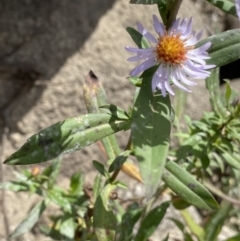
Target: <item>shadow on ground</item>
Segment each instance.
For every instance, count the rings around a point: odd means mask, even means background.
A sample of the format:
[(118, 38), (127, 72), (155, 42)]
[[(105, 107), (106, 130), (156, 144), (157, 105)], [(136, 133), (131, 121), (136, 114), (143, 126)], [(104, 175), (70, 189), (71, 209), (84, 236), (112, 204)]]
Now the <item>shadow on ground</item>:
[[(99, 20), (106, 11), (111, 8), (115, 0), (101, 0), (103, 1), (91, 0), (86, 1), (80, 0), (71, 1), (67, 0), (16, 0), (12, 1), (6, 0), (2, 0), (0, 14), (0, 83), (1, 87), (0, 94), (0, 109), (1, 115), (4, 111), (13, 112), (18, 108), (16, 121), (11, 119), (10, 131), (16, 131), (16, 122), (20, 120), (34, 105), (45, 89), (45, 85), (39, 85), (38, 91), (29, 97), (28, 93), (36, 80), (47, 80), (51, 79), (69, 57), (79, 50), (97, 26)], [(31, 98), (27, 101), (25, 101), (26, 105), (22, 109), (17, 105), (13, 106), (13, 102), (17, 103), (19, 98)]]

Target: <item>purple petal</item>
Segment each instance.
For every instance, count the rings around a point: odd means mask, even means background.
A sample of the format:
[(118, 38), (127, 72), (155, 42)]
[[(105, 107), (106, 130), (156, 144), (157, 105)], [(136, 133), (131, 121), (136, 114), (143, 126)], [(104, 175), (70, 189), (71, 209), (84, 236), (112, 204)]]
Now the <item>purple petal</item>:
[(235, 3), (237, 15), (240, 20), (240, 0), (235, 0)]
[(151, 58), (150, 58), (145, 61), (132, 70), (130, 73), (131, 76), (135, 76), (149, 68), (155, 66), (153, 65), (157, 65), (156, 64), (154, 57), (153, 57)]
[(164, 85), (166, 89), (170, 94), (174, 96), (175, 94), (172, 89), (167, 79), (164, 83)]
[(171, 33), (178, 29), (179, 23), (181, 19), (179, 17), (173, 24), (169, 31), (171, 32), (169, 33)]
[(204, 68), (205, 70), (210, 69), (212, 69), (216, 67), (216, 65), (205, 65)]
[(196, 38), (197, 42), (198, 41), (201, 39), (203, 32), (203, 30), (201, 31), (197, 34), (195, 38)]
[(192, 92), (187, 89), (187, 88), (180, 84), (181, 83), (177, 80), (177, 76), (174, 70), (171, 77), (171, 78), (174, 84), (179, 88), (188, 92)]
[(163, 66), (161, 63), (155, 73), (160, 77), (162, 77), (163, 73)]
[(196, 79), (200, 79), (204, 78), (203, 79), (209, 76), (210, 74), (210, 73), (199, 68), (193, 66), (188, 63), (187, 64), (182, 66), (187, 75), (188, 75)]
[(166, 89), (164, 83), (166, 80), (167, 79), (161, 79), (159, 78), (157, 85), (157, 87), (161, 92), (164, 97), (166, 96)]
[(187, 85), (192, 86), (198, 85), (197, 84), (197, 83), (190, 81), (186, 76), (184, 72), (179, 69), (178, 68), (177, 72), (176, 72), (178, 77), (181, 81), (182, 82)]
[(130, 62), (142, 60), (142, 57), (138, 55), (137, 56), (131, 57), (126, 60)]
[(125, 49), (130, 52), (135, 53), (140, 53), (145, 54), (148, 53), (146, 54), (150, 53), (154, 53), (152, 52), (156, 49), (153, 48), (141, 49), (133, 47), (127, 46), (126, 45)]
[(192, 18), (190, 18), (187, 25), (186, 29), (183, 31), (181, 36), (185, 38), (188, 37), (192, 30)]
[(155, 72), (152, 79), (152, 92), (154, 92), (156, 90), (158, 78), (159, 78), (157, 74), (155, 73), (157, 72)]
[(186, 64), (190, 69), (199, 73), (205, 74), (209, 75), (210, 73), (209, 71), (205, 71), (204, 68), (205, 64), (203, 65), (199, 64), (201, 65), (193, 63), (191, 60), (187, 60), (186, 63)]
[(140, 22), (137, 23), (137, 28), (140, 33), (150, 41), (156, 44), (158, 43), (157, 39), (149, 32), (146, 30)]
[[(199, 57), (201, 56), (188, 54), (187, 55), (186, 54), (187, 58), (197, 63), (204, 65), (206, 64), (204, 60), (202, 60), (204, 59)], [(206, 57), (209, 58), (211, 57)]]
[(156, 15), (153, 15), (153, 23), (155, 31), (161, 36), (163, 36), (165, 32), (165, 28), (163, 24), (160, 22), (159, 21)]
[(194, 49), (197, 50), (200, 52), (204, 52), (211, 47), (211, 42), (208, 42), (198, 48)]

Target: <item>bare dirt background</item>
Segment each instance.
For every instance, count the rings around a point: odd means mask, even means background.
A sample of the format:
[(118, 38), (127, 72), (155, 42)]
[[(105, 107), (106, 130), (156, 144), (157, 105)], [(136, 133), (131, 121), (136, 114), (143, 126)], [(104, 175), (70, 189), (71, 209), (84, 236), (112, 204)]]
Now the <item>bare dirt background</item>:
[[(82, 87), (83, 81), (90, 69), (101, 79), (107, 93), (109, 101), (125, 109), (133, 102), (134, 88), (126, 79), (128, 72), (135, 66), (127, 63), (128, 53), (124, 50), (124, 46), (134, 44), (124, 29), (128, 26), (134, 27), (137, 21), (141, 21), (147, 29), (152, 29), (152, 14), (157, 12), (156, 6), (139, 6), (129, 5), (128, 0), (90, 0), (86, 1), (78, 0), (73, 1), (65, 0), (1, 0), (0, 20), (0, 108), (2, 116), (0, 133), (5, 137), (2, 156), (3, 160), (20, 147), (34, 133), (54, 123), (64, 119), (86, 113), (86, 111), (82, 97)], [(195, 31), (205, 30), (205, 36), (213, 34), (217, 25), (219, 30), (223, 30), (225, 17), (220, 12), (201, 1), (184, 0), (179, 13), (180, 17), (194, 17), (194, 27)], [(7, 215), (10, 232), (12, 231), (35, 202), (36, 198), (21, 194), (16, 194), (6, 191), (0, 200), (4, 200), (5, 206), (1, 205), (0, 222), (0, 241), (6, 241), (6, 231), (3, 224), (3, 210)], [(91, 180), (95, 172), (91, 164), (92, 159), (103, 160), (96, 145), (92, 145), (84, 150), (64, 157), (63, 166), (59, 180), (60, 185), (66, 186), (68, 177), (78, 169), (84, 172), (87, 180)], [(195, 118), (201, 117), (203, 111), (209, 109), (207, 93), (204, 86), (204, 81), (199, 81), (199, 86), (195, 87), (192, 94), (188, 94), (187, 99), (186, 112)], [(13, 179), (13, 172), (22, 168), (2, 165), (1, 176), (1, 181)], [(19, 240), (28, 241), (36, 240), (43, 241), (48, 240), (41, 236), (30, 233)], [(124, 133), (118, 136), (121, 147), (124, 147), (128, 134)], [(153, 240), (160, 240), (159, 232)], [(173, 226), (164, 227), (165, 233)], [(134, 189), (135, 182), (129, 185)]]

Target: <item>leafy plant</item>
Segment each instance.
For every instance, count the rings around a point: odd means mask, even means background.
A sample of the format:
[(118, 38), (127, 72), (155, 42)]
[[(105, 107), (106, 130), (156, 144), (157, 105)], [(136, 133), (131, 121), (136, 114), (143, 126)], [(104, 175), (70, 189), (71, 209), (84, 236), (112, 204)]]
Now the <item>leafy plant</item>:
[[(55, 240), (128, 241), (147, 241), (158, 227), (170, 206), (179, 210), (183, 220), (169, 218), (182, 233), (185, 240), (213, 241), (218, 240), (218, 236), (224, 224), (229, 221), (230, 216), (239, 218), (239, 181), (240, 157), (239, 153), (240, 107), (238, 94), (231, 88), (230, 83), (226, 81), (225, 93), (220, 93), (219, 84), (218, 67), (239, 59), (239, 52), (234, 49), (240, 49), (240, 30), (231, 30), (211, 36), (199, 42), (196, 47), (206, 48), (206, 43), (211, 42), (207, 64), (214, 64), (216, 68), (211, 71), (211, 76), (206, 79), (206, 87), (209, 93), (212, 111), (204, 113), (202, 119), (193, 121), (189, 116), (185, 116), (185, 129), (182, 130), (181, 120), (184, 107), (184, 96), (180, 94), (175, 110), (172, 106), (170, 97), (159, 87), (161, 91), (153, 91), (152, 87), (153, 75), (159, 71), (159, 65), (148, 68), (138, 77), (129, 77), (130, 82), (136, 86), (136, 94), (134, 102), (128, 111), (108, 103), (104, 89), (96, 76), (91, 70), (83, 87), (85, 104), (89, 113), (57, 123), (30, 137), (26, 143), (6, 160), (6, 164), (17, 165), (37, 164), (52, 159), (52, 164), (40, 172), (37, 167), (31, 172), (26, 169), (17, 174), (17, 180), (5, 183), (0, 187), (16, 192), (37, 193), (41, 198), (28, 215), (10, 235), (10, 239), (17, 237), (32, 229), (43, 213), (54, 204), (58, 206), (58, 214), (49, 216), (50, 225), (40, 227), (41, 232)], [(78, 171), (71, 176), (68, 190), (58, 187), (57, 180), (61, 163), (61, 156), (80, 150), (100, 140), (106, 156), (105, 164), (93, 159), (93, 166), (98, 172), (91, 189), (85, 186), (82, 174)], [(127, 188), (127, 185), (116, 179), (121, 170), (136, 180), (143, 183), (146, 191), (145, 201), (138, 200), (130, 201), (126, 207), (116, 193), (119, 188)], [(159, 0), (130, 0), (134, 4), (156, 4), (167, 30), (171, 27), (182, 1), (176, 0), (167, 1)], [(138, 24), (138, 32), (132, 28), (127, 28), (128, 33), (141, 51), (150, 48), (149, 34)], [(228, 13), (237, 15), (232, 1), (207, 1)], [(119, 146), (114, 133), (132, 130), (124, 151)], [(192, 205), (197, 208), (205, 222), (198, 224), (186, 208)], [(172, 134), (178, 138), (178, 145), (171, 145), (171, 130), (173, 126), (178, 130)], [(169, 200), (160, 204), (156, 201), (166, 192), (170, 192)], [(239, 240), (239, 225), (235, 225), (236, 235), (226, 240)], [(131, 160), (132, 156), (137, 158), (139, 170)], [(170, 240), (168, 235), (161, 240)], [(139, 54), (133, 58), (139, 58)], [(207, 70), (202, 68), (202, 72)]]

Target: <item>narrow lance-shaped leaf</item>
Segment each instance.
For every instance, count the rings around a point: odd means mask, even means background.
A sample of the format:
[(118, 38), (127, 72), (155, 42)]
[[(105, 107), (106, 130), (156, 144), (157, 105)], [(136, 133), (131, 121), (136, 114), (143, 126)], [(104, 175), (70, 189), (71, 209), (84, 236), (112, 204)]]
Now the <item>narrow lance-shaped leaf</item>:
[(93, 165), (98, 172), (102, 175), (104, 176), (108, 176), (106, 175), (108, 174), (103, 164), (97, 161), (93, 160)]
[(62, 159), (63, 158), (57, 158), (53, 160), (52, 168), (53, 172), (52, 170), (49, 180), (48, 178), (48, 188), (51, 189), (54, 185), (56, 183), (57, 177), (59, 173), (61, 165)]
[(142, 175), (146, 191), (147, 198), (149, 198), (153, 195), (160, 183), (162, 174), (167, 156), (169, 145), (169, 141), (171, 125), (170, 121), (171, 117), (171, 105), (169, 96), (164, 97), (158, 92), (152, 93), (151, 86), (151, 78), (148, 77), (152, 75), (153, 68), (143, 73), (143, 83), (138, 96), (135, 102), (132, 115), (131, 132), (132, 130), (132, 141), (134, 148), (134, 153), (138, 160), (141, 174)]
[(65, 241), (70, 241), (74, 240), (75, 232), (75, 224), (73, 215), (67, 214), (61, 218), (61, 222), (60, 229), (61, 239)]
[(147, 39), (144, 37), (143, 36), (143, 35), (133, 28), (129, 27), (127, 27), (126, 30), (128, 32), (132, 39), (139, 48), (149, 48), (150, 46)]
[(207, 42), (211, 42), (211, 46), (208, 51), (209, 55), (211, 58), (208, 60), (206, 60), (207, 64), (213, 64), (217, 66), (215, 67), (220, 67), (227, 64), (239, 59), (240, 53), (240, 29), (236, 29), (232, 30), (226, 31), (225, 32), (211, 36), (200, 41), (198, 43), (196, 46), (197, 48)]
[(119, 241), (127, 240), (131, 240), (133, 235), (133, 229), (136, 223), (139, 219), (141, 216), (143, 210), (141, 209), (143, 208), (136, 207), (136, 204), (133, 204), (129, 206), (127, 210), (124, 214), (122, 219), (120, 232), (120, 236), (118, 240)]
[(101, 193), (98, 197), (95, 204), (94, 209), (93, 221), (93, 225), (98, 241), (113, 241), (115, 240), (115, 236), (117, 221), (116, 217), (113, 211), (109, 205), (109, 199), (110, 193), (114, 190), (116, 186), (111, 184), (107, 184), (104, 188)]
[(83, 188), (83, 184), (84, 182), (83, 177), (80, 171), (76, 172), (71, 176), (70, 181), (70, 188), (69, 193), (74, 195), (78, 195), (82, 192)]
[(61, 155), (68, 154), (79, 150), (105, 137), (121, 130), (129, 129), (129, 123), (121, 120), (117, 120), (110, 115), (106, 114), (88, 114), (65, 120), (61, 122), (55, 124), (43, 130), (29, 138), (25, 144), (16, 152), (9, 157), (4, 163), (15, 165), (22, 165), (33, 164), (43, 162), (52, 159)]
[(197, 224), (192, 216), (188, 211), (188, 209), (187, 211), (186, 209), (181, 211), (181, 214), (184, 220), (186, 225), (189, 229), (191, 232), (191, 233), (195, 235), (199, 241), (207, 241), (204, 238), (205, 233), (203, 228), (198, 224)]
[[(83, 87), (83, 98), (85, 102), (86, 107), (89, 113), (99, 113), (103, 112), (98, 108), (107, 104), (105, 91), (100, 81), (97, 76), (91, 70), (85, 79)], [(110, 136), (101, 139), (101, 141), (109, 158), (113, 158), (120, 153), (120, 150), (116, 139), (114, 135), (110, 135)]]
[(44, 200), (40, 202), (28, 213), (28, 215), (20, 224), (10, 235), (9, 237), (10, 239), (15, 238), (30, 230), (36, 224), (44, 210), (45, 210), (47, 206), (47, 202)]
[[(91, 113), (95, 112), (97, 113), (102, 112), (106, 112), (119, 120), (123, 120), (127, 121), (130, 118), (126, 112), (122, 110), (118, 107), (114, 105), (107, 105), (106, 99), (106, 95), (104, 89), (96, 75), (92, 71), (91, 70), (85, 80), (83, 88), (83, 93), (84, 99), (87, 109)], [(117, 142), (115, 135), (110, 135), (105, 138), (101, 139), (101, 141), (107, 154), (110, 159), (113, 159), (121, 153), (120, 149)], [(137, 180), (141, 182), (141, 178), (138, 171), (133, 168), (134, 164), (123, 163), (121, 170), (128, 175)]]
[(211, 77), (206, 78), (206, 87), (209, 91), (210, 97), (210, 102), (213, 109), (220, 117), (225, 118), (227, 113), (226, 108), (224, 108), (224, 106), (221, 100), (220, 90), (219, 83), (219, 69), (217, 68), (213, 70), (210, 76)]
[(226, 13), (234, 15), (237, 17), (236, 9), (234, 4), (233, 1), (229, 0), (205, 0), (212, 4)]
[(165, 166), (165, 170), (163, 176), (163, 180), (170, 189), (171, 189), (178, 195), (188, 202), (194, 205), (199, 208), (206, 209), (213, 209), (218, 208), (218, 205), (211, 193), (189, 173), (185, 170), (183, 169), (177, 164), (175, 162), (169, 161)]
[(223, 227), (225, 221), (229, 215), (229, 213), (232, 207), (232, 204), (224, 201), (224, 202), (221, 203), (221, 206), (211, 218), (205, 227), (205, 232), (206, 232), (204, 241), (210, 241), (217, 240), (218, 235), (222, 228), (222, 225)]
[(100, 110), (102, 110), (102, 111), (111, 115), (117, 119), (122, 120), (129, 120), (130, 118), (126, 112), (120, 108), (112, 104), (108, 104), (110, 105), (106, 105), (100, 106)]
[(126, 150), (114, 159), (109, 168), (109, 171), (110, 173), (118, 169), (120, 169), (123, 164), (127, 159), (131, 152), (132, 151)]
[(240, 170), (240, 163), (239, 158), (237, 158), (231, 153), (227, 151), (223, 148), (220, 146), (218, 146), (217, 149), (221, 151), (221, 155), (230, 166), (236, 169)]
[(147, 215), (142, 222), (134, 240), (137, 241), (147, 241), (148, 239), (153, 233), (155, 231), (165, 215), (166, 212), (168, 207), (169, 207), (169, 202), (165, 202), (151, 210)]

